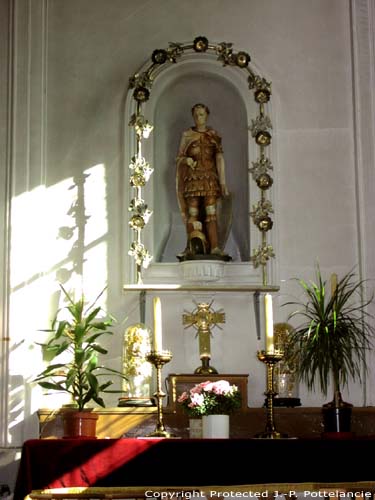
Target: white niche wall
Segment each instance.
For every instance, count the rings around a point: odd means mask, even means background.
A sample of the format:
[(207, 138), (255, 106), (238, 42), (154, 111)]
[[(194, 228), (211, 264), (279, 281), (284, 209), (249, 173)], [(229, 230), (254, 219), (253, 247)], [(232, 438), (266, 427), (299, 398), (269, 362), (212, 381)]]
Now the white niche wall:
[[(143, 155), (155, 170), (142, 194), (153, 214), (142, 234), (144, 244), (154, 258), (148, 269), (143, 271), (144, 284), (161, 283), (179, 283), (182, 279), (181, 265), (176, 256), (186, 247), (186, 234), (179, 210), (176, 193), (176, 158), (182, 132), (194, 124), (191, 112), (192, 106), (198, 102), (206, 104), (210, 110), (208, 125), (216, 129), (222, 138), (226, 168), (227, 187), (232, 194), (232, 226), (225, 250), (232, 257), (232, 261), (226, 264), (223, 275), (218, 282), (229, 283), (262, 284), (262, 268), (254, 269), (250, 261), (252, 250), (260, 244), (261, 234), (249, 217), (250, 208), (260, 199), (260, 192), (249, 171), (251, 164), (259, 155), (258, 148), (248, 129), (251, 122), (258, 114), (258, 106), (248, 85), (246, 72), (237, 68), (225, 67), (212, 54), (187, 54), (177, 63), (163, 66), (153, 83), (149, 101), (144, 105), (143, 113), (154, 129), (149, 139), (142, 141)], [(125, 165), (125, 193), (126, 213), (131, 196), (128, 165), (135, 150), (134, 128), (127, 126), (125, 145), (126, 154)], [(136, 106), (131, 89), (127, 97), (124, 124), (128, 124)], [(126, 278), (124, 282), (129, 284), (135, 275), (133, 258), (129, 257), (125, 268)], [(267, 282), (274, 283), (275, 263), (270, 261)], [(126, 254), (133, 237), (130, 227), (124, 237)], [(275, 247), (274, 229), (267, 234), (268, 242)], [(267, 194), (275, 207), (272, 187)], [(270, 153), (271, 159), (276, 146), (272, 144)], [(270, 105), (267, 112), (273, 122)]]

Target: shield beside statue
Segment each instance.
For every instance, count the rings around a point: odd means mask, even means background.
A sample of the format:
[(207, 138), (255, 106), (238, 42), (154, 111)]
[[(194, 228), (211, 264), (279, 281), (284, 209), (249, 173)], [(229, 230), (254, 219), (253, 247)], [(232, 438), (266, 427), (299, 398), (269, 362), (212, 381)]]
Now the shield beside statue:
[(224, 250), (229, 237), (232, 225), (233, 216), (232, 209), (233, 204), (232, 201), (232, 194), (228, 194), (227, 196), (224, 196), (217, 201), (216, 211), (217, 213), (217, 219), (218, 235), (219, 247)]

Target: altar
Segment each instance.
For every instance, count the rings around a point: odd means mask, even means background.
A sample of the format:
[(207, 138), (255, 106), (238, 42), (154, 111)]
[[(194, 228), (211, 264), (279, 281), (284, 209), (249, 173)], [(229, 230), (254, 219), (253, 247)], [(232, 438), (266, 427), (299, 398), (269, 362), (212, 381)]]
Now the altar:
[(23, 446), (20, 466), (13, 500), (22, 500), (32, 491), (47, 488), (94, 487), (197, 487), (213, 486), (224, 487), (276, 484), (285, 485), (292, 489), (303, 483), (330, 485), (351, 483), (351, 488), (359, 488), (364, 485), (373, 492), (375, 487), (373, 463), (367, 458), (375, 454), (375, 438), (368, 437), (347, 440), (295, 439), (266, 440), (262, 439), (130, 439), (35, 439), (26, 441)]

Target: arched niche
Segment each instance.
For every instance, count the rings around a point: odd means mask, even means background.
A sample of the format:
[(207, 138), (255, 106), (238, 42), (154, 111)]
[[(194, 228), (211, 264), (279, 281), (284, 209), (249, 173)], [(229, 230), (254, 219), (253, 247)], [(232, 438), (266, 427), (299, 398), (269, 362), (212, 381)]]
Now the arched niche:
[(233, 261), (245, 262), (249, 260), (250, 252), (249, 196), (248, 167), (248, 121), (243, 99), (234, 85), (227, 79), (207, 70), (207, 65), (194, 64), (185, 67), (183, 72), (175, 72), (169, 83), (155, 101), (155, 110), (153, 122), (156, 130), (160, 131), (154, 141), (154, 160), (158, 173), (153, 183), (154, 198), (153, 207), (158, 216), (154, 221), (154, 240), (153, 245), (155, 262), (176, 262), (176, 256), (186, 245), (186, 237), (177, 202), (175, 184), (175, 160), (182, 131), (192, 126), (191, 107), (198, 102), (203, 102), (210, 110), (209, 124), (220, 133), (223, 143), (228, 188), (233, 195), (233, 215), (232, 230), (225, 250), (232, 256)]
[[(142, 232), (144, 245), (153, 257), (151, 264), (143, 272), (144, 283), (180, 283), (182, 275), (176, 256), (186, 245), (186, 233), (178, 208), (175, 183), (176, 175), (176, 157), (182, 131), (193, 125), (191, 107), (198, 102), (206, 104), (210, 110), (209, 125), (216, 129), (222, 137), (226, 167), (227, 184), (233, 196), (233, 223), (226, 250), (233, 258), (233, 262), (227, 263), (220, 281), (224, 283), (264, 283), (264, 267), (251, 264), (251, 250), (265, 240), (264, 234), (260, 236), (258, 227), (251, 221), (250, 212), (259, 199), (259, 188), (252, 178), (251, 167), (259, 156), (259, 148), (251, 132), (251, 123), (259, 117), (259, 106), (249, 90), (249, 81), (238, 68), (221, 64), (215, 54), (184, 53), (176, 64), (165, 64), (154, 72), (149, 100), (142, 104), (142, 111), (134, 96), (134, 91), (130, 88), (126, 99), (125, 120), (128, 124), (135, 115), (140, 114), (153, 125), (154, 129), (149, 139), (142, 141), (142, 153), (154, 170), (149, 182), (143, 187), (143, 197), (154, 214)], [(125, 144), (128, 164), (135, 153), (137, 139), (134, 129), (131, 125), (127, 130)], [(130, 171), (126, 169), (125, 181), (127, 185), (125, 201), (127, 207), (131, 199), (129, 184)], [(128, 259), (126, 268), (127, 280), (129, 284), (129, 276), (134, 276), (134, 259)], [(130, 228), (124, 238), (129, 242), (133, 236)], [(267, 156), (271, 155), (272, 145), (267, 146)], [(271, 104), (267, 102), (267, 114), (271, 114)], [(146, 65), (136, 76), (144, 74)], [(271, 191), (268, 197), (272, 203), (273, 196)], [(271, 273), (268, 279), (272, 279), (273, 271), (270, 265)], [(268, 243), (273, 242), (271, 236)]]

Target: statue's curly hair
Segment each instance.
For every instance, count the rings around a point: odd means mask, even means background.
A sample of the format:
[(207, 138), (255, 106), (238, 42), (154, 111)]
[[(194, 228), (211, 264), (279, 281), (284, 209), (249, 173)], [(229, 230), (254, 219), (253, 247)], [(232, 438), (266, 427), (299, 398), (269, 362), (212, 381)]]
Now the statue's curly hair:
[(191, 110), (192, 115), (193, 115), (196, 108), (201, 108), (205, 109), (205, 110), (208, 116), (210, 114), (210, 110), (209, 109), (206, 105), (201, 103), (198, 103), (194, 105)]

